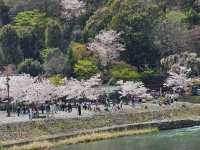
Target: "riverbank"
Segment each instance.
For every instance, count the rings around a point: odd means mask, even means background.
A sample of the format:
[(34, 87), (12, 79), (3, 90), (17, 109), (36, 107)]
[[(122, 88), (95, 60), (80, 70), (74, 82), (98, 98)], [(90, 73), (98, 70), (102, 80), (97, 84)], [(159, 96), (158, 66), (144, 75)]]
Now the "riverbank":
[(77, 144), (69, 145), (64, 145), (53, 148), (50, 150), (103, 150), (134, 150), (185, 150), (199, 150), (200, 144), (199, 140), (200, 136), (200, 126), (194, 126), (196, 127), (192, 127), (177, 129), (162, 131), (159, 132), (142, 135), (136, 136), (130, 136), (122, 137), (106, 140), (96, 141), (88, 143)]
[(175, 121), (170, 121), (150, 122), (131, 124), (114, 126), (95, 129), (83, 131), (78, 133), (70, 134), (66, 134), (48, 137), (49, 138), (38, 139), (33, 141), (29, 140), (16, 142), (17, 143), (4, 144), (3, 147), (8, 150), (39, 150), (50, 149), (58, 147), (64, 145), (69, 145), (82, 143), (86, 143), (90, 142), (95, 141), (110, 139), (127, 136), (142, 135), (160, 131), (161, 130), (165, 130), (183, 128), (196, 126), (200, 126), (200, 120), (173, 120)]
[(145, 128), (147, 129), (130, 130), (116, 131), (108, 132), (110, 131), (105, 131), (83, 134), (77, 134), (75, 137), (75, 135), (62, 140), (58, 140), (58, 142), (55, 138), (54, 141), (48, 140), (47, 140), (40, 142), (34, 142), (26, 145), (18, 146), (14, 146), (10, 148), (7, 149), (10, 150), (41, 150), (48, 149), (64, 145), (68, 145), (81, 143), (85, 143), (95, 141), (110, 139), (127, 136), (139, 135), (152, 133), (153, 132), (158, 132), (158, 129), (156, 128)]
[(188, 127), (196, 125), (200, 125), (200, 105), (185, 103), (178, 103), (177, 106), (164, 107), (160, 107), (156, 110), (151, 107), (145, 107), (145, 109), (140, 109), (136, 111), (130, 110), (125, 110), (120, 112), (110, 113), (101, 113), (88, 117), (80, 117), (72, 118), (43, 120), (39, 120), (28, 122), (23, 122), (4, 124), (0, 125), (0, 139), (4, 147), (8, 147), (16, 145), (20, 145), (34, 143), (40, 141), (41, 143), (45, 143), (45, 141), (51, 141), (68, 139), (77, 135), (83, 134), (89, 134), (98, 132), (117, 131), (122, 131), (127, 129), (132, 130), (155, 128), (159, 128), (160, 130), (167, 129), (173, 129), (177, 128)]

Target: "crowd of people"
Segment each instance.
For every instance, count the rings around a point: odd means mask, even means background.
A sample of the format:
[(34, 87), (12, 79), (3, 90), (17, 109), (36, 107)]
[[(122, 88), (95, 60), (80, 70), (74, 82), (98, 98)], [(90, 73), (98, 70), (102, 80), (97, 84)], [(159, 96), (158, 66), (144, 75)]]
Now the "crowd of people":
[[(102, 111), (102, 109), (105, 111), (111, 111), (113, 112), (123, 110), (123, 104), (127, 104), (132, 105), (130, 106), (134, 107), (138, 104), (142, 104), (142, 99), (137, 97), (131, 96), (128, 100), (128, 104), (125, 100), (121, 99), (116, 102), (110, 101), (107, 99), (102, 102), (96, 101), (89, 102), (87, 101), (77, 102), (71, 101), (65, 102), (67, 101), (50, 102), (46, 102), (42, 104), (33, 104), (35, 103), (29, 104), (25, 104), (21, 103), (17, 104), (16, 111), (18, 118), (22, 115), (28, 115), (30, 120), (35, 119), (33, 118), (38, 118), (42, 117), (49, 118), (55, 114), (59, 112), (64, 112), (71, 113), (73, 109), (77, 111), (77, 115), (80, 116), (82, 115), (82, 110), (87, 111), (93, 111), (98, 112)], [(177, 97), (170, 94), (165, 93), (165, 95), (163, 96), (157, 95), (153, 96), (160, 106), (163, 105), (169, 105), (177, 101)], [(105, 107), (100, 107), (100, 106), (104, 106)]]
[[(71, 113), (72, 111), (72, 107), (79, 109), (80, 104), (76, 103), (74, 107), (72, 103), (60, 103), (52, 102), (54, 103), (47, 102), (46, 103), (40, 104), (33, 104), (35, 103), (29, 104), (22, 104), (24, 103), (17, 104), (16, 110), (18, 118), (19, 117), (22, 115), (29, 115), (29, 119), (32, 120), (34, 118), (45, 117), (50, 118), (48, 117), (52, 116), (60, 111)], [(81, 115), (81, 110), (79, 110), (78, 113), (78, 115)]]
[(98, 102), (85, 102), (81, 103), (73, 102), (45, 102), (47, 103), (39, 104), (33, 104), (35, 103), (29, 104), (25, 104), (21, 103), (17, 104), (16, 111), (18, 117), (20, 117), (22, 115), (28, 115), (30, 120), (34, 119), (35, 118), (45, 117), (48, 118), (59, 112), (64, 112), (71, 113), (74, 108), (77, 112), (77, 115), (80, 116), (82, 115), (82, 110), (95, 111), (101, 111), (99, 107), (98, 106), (100, 105), (96, 103)]

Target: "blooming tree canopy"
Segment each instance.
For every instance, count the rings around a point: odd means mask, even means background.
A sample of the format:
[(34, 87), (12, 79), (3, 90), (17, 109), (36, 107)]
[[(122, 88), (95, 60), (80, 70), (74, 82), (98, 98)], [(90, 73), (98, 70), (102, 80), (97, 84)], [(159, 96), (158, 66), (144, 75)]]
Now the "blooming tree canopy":
[(87, 48), (98, 55), (100, 60), (102, 64), (102, 65), (106, 66), (113, 60), (119, 58), (121, 52), (126, 50), (124, 45), (121, 43), (121, 39), (120, 37), (121, 33), (117, 33), (116, 31), (112, 30), (106, 31), (104, 30), (100, 32), (100, 34), (95, 37), (94, 40), (89, 43)]
[(120, 89), (119, 93), (124, 97), (128, 96), (129, 95), (135, 96), (136, 97), (143, 98), (148, 100), (152, 99), (152, 96), (149, 94), (147, 92), (148, 89), (146, 88), (142, 82), (136, 82), (130, 81), (122, 82), (124, 81), (119, 81), (116, 83), (120, 85)]
[(169, 76), (164, 84), (165, 87), (167, 87), (171, 88), (174, 92), (178, 92), (182, 91), (185, 92), (189, 91), (189, 90), (192, 85), (192, 80), (189, 76), (194, 70), (190, 69), (192, 68), (196, 68), (192, 65), (196, 65), (200, 64), (198, 62), (197, 55), (194, 53), (189, 53), (185, 52), (180, 54), (171, 55), (161, 60), (161, 63), (166, 70), (168, 70), (168, 72)]
[(182, 66), (177, 67), (179, 68), (178, 71), (174, 72), (176, 71), (169, 71), (169, 76), (164, 84), (164, 86), (168, 87), (173, 89), (174, 92), (178, 92), (176, 91), (181, 90), (185, 92), (188, 91), (192, 84), (192, 79), (188, 77), (188, 73), (192, 70)]
[(60, 5), (61, 3), (62, 14), (63, 18), (69, 19), (71, 18), (80, 16), (80, 15), (85, 13), (86, 11), (85, 7), (85, 3), (81, 0), (61, 0)]
[(180, 66), (188, 68), (191, 68), (190, 73), (196, 76), (197, 74), (197, 77), (200, 73), (198, 72), (200, 72), (199, 67), (200, 69), (200, 58), (197, 53), (188, 52), (184, 52), (179, 54), (170, 55), (161, 59), (161, 64), (164, 71), (177, 72), (177, 70), (180, 70)]
[[(22, 95), (23, 91), (28, 87), (34, 83), (34, 78), (33, 78), (28, 75), (22, 75), (18, 76), (9, 76), (9, 88), (10, 86), (9, 90), (10, 96), (11, 97), (15, 99), (19, 99)], [(7, 98), (7, 86), (6, 84), (7, 80), (6, 78), (8, 77), (0, 77), (0, 97), (3, 98)]]
[(58, 94), (57, 96), (55, 92), (53, 92), (57, 89), (56, 88), (48, 79), (42, 79), (44, 80), (34, 82), (27, 87), (22, 93), (23, 93), (21, 98), (18, 100), (23, 101), (25, 101), (30, 103), (31, 102), (39, 102), (44, 103), (46, 101), (52, 100), (53, 98), (57, 98)]
[[(144, 86), (142, 82), (136, 82), (126, 81), (128, 82), (119, 81), (117, 84), (119, 85), (112, 86), (108, 86), (102, 85), (100, 74), (98, 74), (94, 76), (87, 80), (82, 80), (72, 79), (74, 78), (69, 79), (65, 78), (64, 80), (64, 84), (60, 86), (56, 86), (51, 83), (49, 79), (45, 78), (41, 79), (36, 77), (37, 78), (33, 78), (28, 75), (20, 76), (11, 76), (10, 82), (10, 96), (14, 98), (15, 102), (26, 102), (31, 103), (33, 102), (42, 103), (60, 98), (66, 97), (68, 99), (75, 99), (86, 98), (92, 100), (96, 100), (102, 95), (106, 95), (119, 91), (122, 96), (132, 95), (135, 96), (142, 98), (150, 99), (151, 97), (148, 93), (147, 95), (147, 90)], [(6, 98), (7, 94), (6, 79), (6, 77), (0, 77), (0, 98)]]
[(94, 76), (87, 80), (81, 80), (81, 81), (74, 79), (65, 79), (65, 83), (64, 85), (57, 88), (56, 92), (59, 96), (63, 97), (67, 96), (68, 99), (75, 98), (77, 99), (85, 97), (89, 99), (96, 99), (97, 95), (97, 91), (93, 90), (96, 87), (102, 84), (101, 83), (100, 75), (98, 74)]

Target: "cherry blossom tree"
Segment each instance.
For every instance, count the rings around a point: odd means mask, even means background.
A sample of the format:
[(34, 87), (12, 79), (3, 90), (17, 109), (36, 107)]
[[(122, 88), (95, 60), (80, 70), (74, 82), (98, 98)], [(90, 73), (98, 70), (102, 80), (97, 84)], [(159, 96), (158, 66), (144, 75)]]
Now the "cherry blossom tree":
[(33, 102), (37, 102), (44, 103), (45, 101), (49, 101), (53, 99), (56, 99), (58, 95), (57, 96), (55, 92), (53, 92), (57, 89), (56, 88), (48, 79), (43, 79), (40, 81), (36, 81), (29, 85), (22, 93), (22, 95), (20, 99), (21, 101), (25, 101), (30, 103)]
[(178, 92), (181, 91), (185, 92), (189, 91), (191, 86), (192, 86), (192, 79), (188, 77), (188, 75), (190, 72), (192, 70), (182, 66), (177, 66), (176, 68), (179, 68), (175, 70), (177, 71), (172, 71), (172, 70), (168, 72), (169, 74), (169, 76), (164, 84), (165, 88), (166, 87), (172, 88), (174, 92)]
[[(125, 82), (119, 81), (117, 86), (108, 86), (102, 85), (100, 74), (98, 74), (94, 76), (87, 80), (82, 80), (72, 79), (74, 78), (69, 79), (65, 78), (64, 80), (65, 82), (63, 85), (59, 86), (54, 86), (49, 80), (45, 78), (40, 80), (37, 79), (39, 78), (33, 78), (27, 75), (21, 76), (12, 76), (10, 82), (10, 95), (14, 98), (15, 102), (29, 102), (27, 103), (35, 102), (44, 103), (45, 101), (49, 101), (60, 98), (65, 97), (68, 99), (75, 99), (86, 98), (92, 100), (96, 100), (102, 95), (107, 95), (117, 91), (121, 91), (120, 92), (123, 96), (132, 95), (143, 98), (148, 98), (151, 96), (148, 94), (146, 94), (147, 90), (141, 82)], [(6, 87), (5, 83), (6, 81), (5, 77), (0, 77), (0, 96), (1, 98), (6, 96)]]
[[(56, 93), (58, 95), (61, 97), (68, 97), (66, 98), (71, 99), (73, 98), (77, 99), (85, 97), (90, 99), (94, 98), (94, 95), (98, 95), (97, 94), (97, 91), (93, 90), (94, 89), (100, 85), (101, 85), (101, 82), (100, 75), (98, 74), (94, 76), (87, 80), (81, 80), (81, 81), (71, 78), (73, 79), (65, 79), (65, 83), (64, 85), (57, 88)], [(96, 92), (96, 94), (94, 94), (95, 92)]]
[(81, 0), (61, 0), (60, 2), (62, 13), (62, 17), (68, 19), (75, 17), (81, 16), (80, 15), (85, 13), (86, 11), (85, 7), (86, 7), (84, 2)]
[(196, 76), (200, 75), (200, 58), (197, 53), (193, 52), (195, 53), (189, 52), (185, 52), (181, 53), (172, 55), (170, 55), (161, 59), (161, 63), (163, 71), (178, 72), (175, 70), (179, 70), (180, 66), (186, 67), (187, 68), (191, 68), (191, 69), (190, 73)]
[[(18, 76), (10, 76), (9, 79), (10, 77), (9, 84), (10, 88), (9, 89), (10, 93), (10, 97), (14, 98), (14, 100), (15, 100), (19, 99), (22, 95), (23, 91), (29, 86), (33, 84), (34, 80), (34, 78), (33, 78), (28, 75), (20, 75)], [(6, 78), (5, 76), (1, 77), (0, 78), (0, 97), (3, 99), (7, 97), (7, 93)]]
[(147, 93), (147, 89), (148, 90), (144, 85), (142, 82), (138, 82), (128, 81), (124, 82), (122, 81), (118, 81), (117, 84), (120, 85), (120, 89), (119, 93), (124, 97), (128, 96), (129, 95), (145, 99), (150, 100), (153, 98), (150, 94)]
[(189, 75), (198, 73), (198, 68), (197, 70), (195, 69), (200, 67), (198, 67), (200, 63), (199, 63), (200, 61), (196, 53), (191, 53), (185, 52), (183, 53), (171, 55), (161, 60), (161, 63), (164, 68), (164, 70), (168, 70), (168, 72), (169, 76), (164, 84), (164, 86), (170, 88), (175, 92), (181, 94), (180, 92), (186, 93), (184, 92), (189, 92), (192, 85), (192, 78), (189, 77), (191, 76)]
[[(14, 102), (20, 102), (24, 101), (29, 103), (32, 102), (44, 102), (47, 100), (51, 100), (55, 98), (60, 95), (55, 93), (56, 87), (47, 79), (38, 80), (38, 78), (33, 78), (28, 75), (22, 75), (16, 76), (18, 75), (14, 76), (10, 76), (10, 82), (9, 80), (10, 90), (10, 98), (11, 96), (14, 100)], [(6, 98), (7, 94), (6, 79), (6, 77), (0, 77), (0, 98), (2, 99)]]
[(101, 62), (103, 66), (105, 66), (109, 65), (112, 60), (119, 58), (121, 52), (126, 50), (124, 45), (120, 42), (122, 41), (120, 37), (121, 33), (117, 33), (116, 31), (112, 30), (106, 31), (105, 30), (101, 31), (90, 43), (89, 42), (87, 48), (91, 51), (98, 55)]

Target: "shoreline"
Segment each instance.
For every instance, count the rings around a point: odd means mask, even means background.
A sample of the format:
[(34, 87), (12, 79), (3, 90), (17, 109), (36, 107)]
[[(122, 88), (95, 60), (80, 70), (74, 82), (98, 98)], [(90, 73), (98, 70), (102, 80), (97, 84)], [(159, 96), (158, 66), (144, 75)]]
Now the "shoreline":
[(73, 144), (84, 143), (94, 141), (109, 139), (126, 136), (130, 136), (146, 134), (159, 131), (183, 128), (196, 126), (200, 126), (200, 119), (194, 120), (196, 119), (184, 119), (186, 120), (180, 119), (182, 120), (173, 120), (165, 121), (167, 120), (160, 121), (156, 121), (140, 123), (129, 124), (110, 126), (112, 127), (106, 127), (80, 131), (76, 133), (66, 134), (60, 134), (51, 136), (44, 138), (40, 138), (36, 140), (25, 140), (13, 142), (12, 143), (2, 144), (2, 147), (7, 149), (16, 150), (26, 150), (24, 147), (35, 147), (33, 148), (27, 148), (27, 150), (35, 149), (41, 150), (39, 149), (44, 148), (49, 148), (61, 145), (69, 145)]

